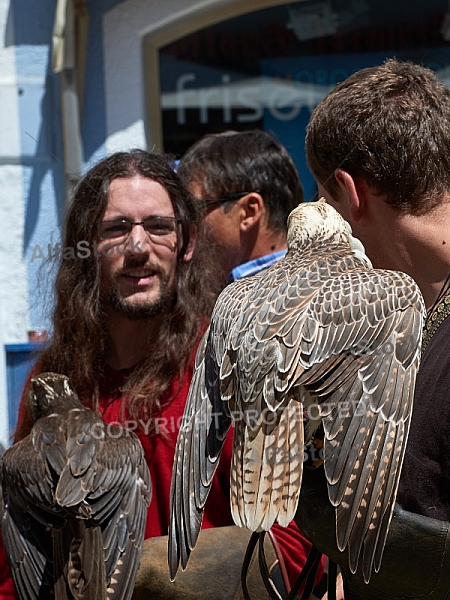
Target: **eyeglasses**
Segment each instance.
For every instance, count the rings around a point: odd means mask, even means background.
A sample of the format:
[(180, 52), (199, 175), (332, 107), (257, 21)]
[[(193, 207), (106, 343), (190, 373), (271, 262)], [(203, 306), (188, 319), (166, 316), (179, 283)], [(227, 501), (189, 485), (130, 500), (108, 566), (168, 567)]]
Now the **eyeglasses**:
[(105, 221), (98, 223), (97, 228), (98, 237), (102, 240), (113, 240), (118, 243), (127, 239), (135, 226), (141, 225), (153, 241), (161, 244), (165, 244), (177, 236), (177, 228), (181, 221), (175, 217), (157, 216), (152, 216), (140, 222), (133, 222), (126, 218)]
[[(204, 208), (208, 208), (217, 204), (223, 204), (230, 201), (236, 201), (245, 196), (251, 193), (251, 191), (246, 191), (242, 192), (238, 192), (216, 198), (208, 199), (201, 199), (199, 200), (202, 204)], [(255, 190), (254, 193), (259, 193), (261, 190)]]

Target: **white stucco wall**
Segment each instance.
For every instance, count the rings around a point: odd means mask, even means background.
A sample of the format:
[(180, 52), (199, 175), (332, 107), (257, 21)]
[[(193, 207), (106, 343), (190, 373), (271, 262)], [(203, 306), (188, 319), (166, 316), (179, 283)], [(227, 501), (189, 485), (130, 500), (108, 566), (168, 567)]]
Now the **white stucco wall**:
[(174, 18), (187, 9), (191, 11), (198, 5), (211, 4), (211, 2), (196, 3), (189, 0), (167, 0), (163, 3), (159, 0), (127, 0), (105, 14), (103, 20), (106, 127), (107, 132), (106, 147), (108, 153), (135, 147), (145, 147), (146, 143), (144, 123), (144, 89), (142, 59), (142, 44), (144, 35), (151, 29), (156, 30), (170, 18)]
[(280, 0), (241, 1), (233, 0), (206, 0), (195, 2), (187, 0), (126, 0), (103, 15), (103, 40), (106, 128), (106, 149), (108, 153), (135, 147), (145, 147), (147, 143), (152, 146), (152, 139), (146, 139), (145, 122), (145, 108), (143, 68), (143, 40), (146, 35), (161, 32), (186, 19), (203, 19), (205, 15), (226, 11), (231, 5), (235, 11), (242, 12), (250, 11), (252, 5), (256, 8), (280, 3)]
[(23, 226), (24, 222), (23, 183), (23, 169), (20, 165), (21, 145), (19, 123), (18, 84), (16, 70), (16, 49), (13, 43), (13, 25), (9, 8), (10, 0), (0, 0), (0, 30), (3, 42), (0, 47), (0, 123), (0, 222), (1, 226), (0, 245), (0, 442), (5, 445), (8, 441), (8, 424), (5, 344), (27, 341), (27, 271), (23, 251)]

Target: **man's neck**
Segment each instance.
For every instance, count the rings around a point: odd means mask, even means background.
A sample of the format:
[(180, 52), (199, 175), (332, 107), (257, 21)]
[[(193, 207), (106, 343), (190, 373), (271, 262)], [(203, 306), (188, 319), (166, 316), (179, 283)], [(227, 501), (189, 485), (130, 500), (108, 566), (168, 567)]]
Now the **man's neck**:
[(437, 232), (435, 237), (427, 237), (425, 230), (422, 238), (410, 246), (411, 250), (404, 258), (404, 271), (410, 275), (417, 282), (424, 298), (427, 309), (430, 309), (441, 292), (450, 272), (450, 237), (448, 232), (440, 236)]
[(400, 270), (410, 275), (417, 283), (423, 295), (427, 309), (430, 309), (438, 296), (450, 272), (450, 200), (441, 204), (430, 213), (425, 215), (416, 216), (404, 214), (398, 214), (396, 219), (390, 220), (382, 235), (389, 261), (389, 268)]
[(260, 233), (254, 242), (249, 248), (247, 255), (246, 262), (287, 249), (286, 248), (286, 235), (284, 232), (280, 233), (276, 233), (267, 229)]
[(140, 362), (151, 350), (158, 335), (160, 324), (160, 318), (154, 318), (143, 320), (131, 320), (115, 312), (114, 315), (108, 315), (108, 326), (107, 324), (108, 338), (105, 359), (106, 364), (116, 370), (131, 368)]

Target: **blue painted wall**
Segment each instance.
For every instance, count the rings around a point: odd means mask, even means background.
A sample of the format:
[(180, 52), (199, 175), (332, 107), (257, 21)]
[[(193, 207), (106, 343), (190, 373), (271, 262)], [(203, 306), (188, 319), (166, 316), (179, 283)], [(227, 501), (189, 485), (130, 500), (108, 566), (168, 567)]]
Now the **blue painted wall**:
[(51, 45), (55, 0), (42, 0), (35, 2), (28, 0), (12, 0), (10, 7), (13, 25), (13, 42), (15, 46), (21, 149), (21, 161), (23, 165), (24, 221), (23, 226), (24, 234), (22, 251), (27, 267), (30, 315), (28, 325), (32, 328), (46, 327), (44, 303), (41, 299), (42, 290), (38, 289), (38, 270), (43, 260), (31, 261), (34, 247), (58, 235), (64, 204), (64, 186), (63, 153), (61, 126), (61, 105), (58, 75), (52, 73), (50, 61)]
[[(53, 247), (60, 240), (60, 227), (64, 217), (66, 201), (65, 192), (63, 142), (62, 138), (60, 77), (51, 70), (51, 42), (56, 0), (11, 0), (10, 9), (10, 43), (15, 45), (17, 78), (19, 87), (18, 99), (20, 124), (21, 160), (23, 166), (24, 214), (24, 234), (22, 251), (27, 267), (29, 304), (30, 310), (28, 327), (33, 328), (50, 328), (53, 278), (56, 266), (49, 256), (48, 246)], [(85, 73), (85, 84), (81, 118), (84, 170), (105, 155), (105, 95), (103, 77), (102, 14), (117, 4), (121, 0), (97, 0), (86, 3), (89, 13), (89, 27)]]

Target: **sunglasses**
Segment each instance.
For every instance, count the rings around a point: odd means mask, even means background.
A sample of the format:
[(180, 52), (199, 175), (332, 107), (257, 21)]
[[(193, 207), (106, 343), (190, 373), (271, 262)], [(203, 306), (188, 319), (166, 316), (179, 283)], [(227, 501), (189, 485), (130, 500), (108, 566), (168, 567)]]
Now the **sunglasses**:
[[(201, 202), (204, 208), (208, 208), (217, 204), (223, 204), (232, 201), (236, 201), (245, 196), (251, 193), (251, 191), (246, 191), (242, 192), (238, 192), (216, 198), (208, 199), (200, 199), (199, 202)], [(255, 190), (255, 193), (259, 193), (261, 190)]]

